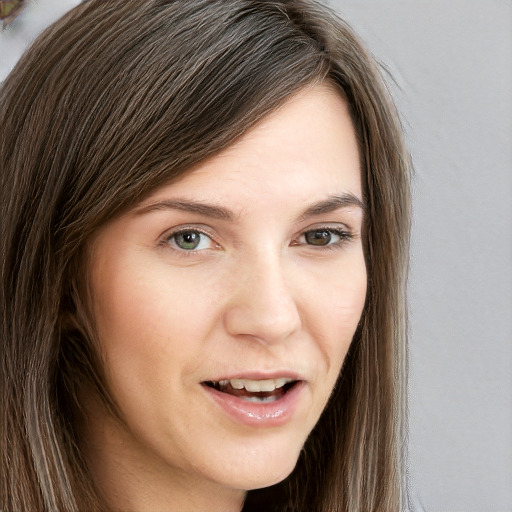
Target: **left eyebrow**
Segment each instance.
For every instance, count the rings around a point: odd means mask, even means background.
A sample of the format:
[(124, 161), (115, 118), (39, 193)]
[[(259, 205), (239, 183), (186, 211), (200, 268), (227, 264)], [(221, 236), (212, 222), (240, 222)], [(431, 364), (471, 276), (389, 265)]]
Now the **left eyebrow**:
[(310, 206), (297, 218), (300, 223), (310, 217), (333, 212), (341, 208), (354, 207), (360, 208), (364, 214), (365, 209), (365, 205), (363, 201), (352, 193), (345, 193), (340, 195), (333, 195), (322, 201), (315, 203)]

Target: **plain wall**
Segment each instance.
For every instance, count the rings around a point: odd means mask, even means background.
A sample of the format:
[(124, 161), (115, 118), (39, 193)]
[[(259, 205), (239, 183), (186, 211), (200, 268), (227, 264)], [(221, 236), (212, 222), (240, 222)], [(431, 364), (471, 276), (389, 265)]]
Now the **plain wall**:
[[(385, 63), (397, 82), (391, 86), (403, 118), (408, 143), (416, 168), (414, 179), (414, 221), (410, 291), (411, 316), (410, 345), (410, 492), (414, 510), (433, 512), (512, 512), (512, 112), (512, 1), (504, 0), (330, 0), (330, 4), (359, 32), (377, 58)], [(8, 29), (0, 33), (0, 81), (5, 76), (27, 43), (47, 24), (79, 0), (38, 0)]]
[(390, 83), (402, 115), (414, 166), (414, 218), (410, 288), (410, 492), (414, 510), (433, 512), (512, 512), (512, 2), (508, 0), (351, 0), (330, 0), (330, 4), (356, 29), (379, 60), (384, 62), (397, 83)]

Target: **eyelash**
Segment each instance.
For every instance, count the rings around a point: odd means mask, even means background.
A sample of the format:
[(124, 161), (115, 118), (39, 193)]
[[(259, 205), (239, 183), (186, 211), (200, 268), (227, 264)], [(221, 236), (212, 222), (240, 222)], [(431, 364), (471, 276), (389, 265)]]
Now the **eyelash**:
[[(339, 228), (322, 226), (315, 229), (309, 229), (301, 233), (298, 239), (305, 237), (309, 234), (314, 233), (326, 232), (339, 237), (338, 241), (324, 245), (318, 245), (299, 242), (292, 242), (291, 246), (298, 246), (303, 245), (321, 250), (334, 250), (354, 239), (355, 235), (351, 231)], [(188, 250), (177, 246), (175, 238), (181, 234), (192, 233), (203, 235), (210, 239), (211, 243), (218, 246), (212, 237), (205, 231), (198, 228), (183, 228), (166, 235), (160, 244), (163, 246), (171, 246), (171, 249), (184, 256), (198, 255), (206, 249), (197, 250), (193, 249)]]

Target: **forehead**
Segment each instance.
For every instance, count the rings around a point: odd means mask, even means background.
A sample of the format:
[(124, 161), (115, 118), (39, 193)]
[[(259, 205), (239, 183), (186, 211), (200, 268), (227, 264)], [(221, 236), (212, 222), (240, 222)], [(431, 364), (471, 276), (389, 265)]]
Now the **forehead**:
[(362, 200), (359, 151), (355, 133), (347, 105), (341, 95), (328, 85), (315, 85), (302, 91), (288, 100), (278, 109), (263, 119), (234, 143), (218, 154), (195, 166), (178, 179), (154, 192), (144, 203), (167, 199), (171, 195), (233, 203), (243, 209), (273, 200), (283, 201), (286, 196), (296, 201), (322, 200), (325, 195), (350, 193)]

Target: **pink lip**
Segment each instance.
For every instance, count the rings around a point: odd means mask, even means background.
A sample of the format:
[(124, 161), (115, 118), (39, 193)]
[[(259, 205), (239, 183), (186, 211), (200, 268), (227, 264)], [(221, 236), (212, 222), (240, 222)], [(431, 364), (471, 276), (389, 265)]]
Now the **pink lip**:
[[(282, 425), (289, 421), (293, 416), (300, 398), (304, 389), (305, 381), (299, 381), (287, 392), (280, 398), (272, 402), (263, 403), (249, 402), (240, 398), (204, 385), (203, 387), (205, 391), (214, 401), (230, 418), (239, 423), (253, 427), (274, 427)], [(243, 378), (262, 379), (262, 377), (250, 377), (245, 373)]]
[(238, 379), (261, 380), (283, 378), (287, 378), (298, 381), (305, 380), (302, 376), (294, 372), (286, 370), (282, 371), (259, 371), (242, 371), (230, 374), (229, 375), (220, 377), (221, 378), (207, 379), (216, 382), (223, 380)]

